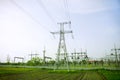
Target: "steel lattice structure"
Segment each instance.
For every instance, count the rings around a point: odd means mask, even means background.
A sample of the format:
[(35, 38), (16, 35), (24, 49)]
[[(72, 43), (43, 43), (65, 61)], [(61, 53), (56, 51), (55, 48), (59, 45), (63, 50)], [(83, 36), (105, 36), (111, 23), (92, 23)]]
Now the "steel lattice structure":
[(64, 66), (66, 66), (69, 71), (69, 67), (68, 60), (69, 62), (68, 55), (65, 41), (65, 34), (70, 33), (72, 33), (72, 31), (66, 31), (64, 30), (64, 26), (65, 24), (69, 24), (70, 26), (71, 22), (70, 21), (68, 22), (57, 23), (60, 25), (60, 31), (58, 32), (50, 32), (53, 34), (59, 34), (60, 35), (58, 47), (57, 53), (56, 64), (57, 68), (60, 67), (58, 66), (62, 64), (59, 62), (63, 61), (64, 62)]

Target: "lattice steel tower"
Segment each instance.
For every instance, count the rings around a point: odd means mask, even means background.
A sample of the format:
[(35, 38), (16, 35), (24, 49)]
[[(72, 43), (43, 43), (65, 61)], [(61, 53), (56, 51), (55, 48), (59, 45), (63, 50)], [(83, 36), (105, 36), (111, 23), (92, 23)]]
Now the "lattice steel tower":
[(56, 64), (54, 64), (58, 67), (57, 68), (62, 64), (61, 62), (65, 63), (64, 64), (64, 66), (66, 66), (69, 71), (69, 67), (68, 60), (69, 62), (68, 57), (68, 55), (65, 41), (65, 34), (70, 33), (72, 33), (72, 31), (66, 31), (64, 30), (64, 26), (65, 24), (69, 24), (70, 27), (71, 23), (70, 21), (68, 22), (57, 23), (60, 25), (60, 31), (56, 32), (50, 32), (54, 35), (55, 34), (60, 34), (59, 43), (57, 53)]

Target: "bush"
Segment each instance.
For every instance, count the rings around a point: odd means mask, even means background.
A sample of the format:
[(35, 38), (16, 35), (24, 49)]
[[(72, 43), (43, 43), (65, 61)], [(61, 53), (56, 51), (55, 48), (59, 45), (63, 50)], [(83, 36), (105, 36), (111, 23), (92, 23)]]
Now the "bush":
[(35, 57), (33, 58), (27, 62), (27, 65), (33, 66), (40, 65), (42, 63), (42, 59), (39, 58), (39, 57)]

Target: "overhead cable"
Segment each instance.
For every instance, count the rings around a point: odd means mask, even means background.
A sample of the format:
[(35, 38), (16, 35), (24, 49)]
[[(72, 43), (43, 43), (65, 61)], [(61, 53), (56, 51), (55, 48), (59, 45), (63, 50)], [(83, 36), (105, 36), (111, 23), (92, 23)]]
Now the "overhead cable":
[(17, 3), (15, 2), (17, 1), (11, 0), (11, 1), (16, 7), (17, 5), (17, 9), (18, 8), (23, 12), (34, 21), (38, 24), (43, 28), (49, 32), (51, 31), (49, 30), (48, 29), (46, 26), (44, 26), (36, 19), (27, 11)]
[[(50, 13), (49, 12), (42, 1), (43, 0), (36, 0), (41, 8), (43, 9), (45, 13), (46, 13), (53, 23), (53, 24), (56, 24), (57, 23)], [(55, 25), (55, 26), (56, 26), (57, 25)]]
[(64, 0), (65, 12), (66, 16), (70, 22), (70, 13), (69, 9), (68, 2), (67, 0)]

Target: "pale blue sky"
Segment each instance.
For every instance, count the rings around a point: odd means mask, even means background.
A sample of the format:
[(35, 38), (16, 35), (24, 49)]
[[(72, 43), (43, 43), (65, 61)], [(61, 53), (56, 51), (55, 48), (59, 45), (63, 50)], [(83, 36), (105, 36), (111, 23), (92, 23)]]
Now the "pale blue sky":
[[(114, 42), (118, 48), (119, 46), (120, 48), (120, 36), (119, 38), (120, 32), (120, 1), (118, 0), (0, 0), (0, 61), (6, 61), (6, 58), (9, 53), (10, 56), (12, 61), (14, 56), (18, 56), (25, 57), (27, 61), (28, 57), (29, 59), (28, 54), (32, 51), (33, 53), (38, 52), (42, 58), (42, 51), (45, 45), (47, 51), (45, 55), (55, 58), (57, 50), (59, 38), (59, 35), (55, 35), (55, 40), (50, 31), (58, 31), (59, 29), (59, 25), (57, 25), (57, 22), (61, 22), (71, 20), (72, 24), (70, 31), (71, 30), (73, 30), (74, 39), (71, 38), (71, 34), (67, 35), (66, 36), (66, 41), (67, 49), (69, 53), (74, 51), (75, 48), (78, 52), (82, 50), (83, 48), (83, 52), (86, 48), (88, 52), (88, 56), (93, 57), (102, 57), (106, 54), (105, 53), (109, 54), (110, 53), (110, 49), (113, 48)], [(69, 30), (68, 26), (65, 26), (65, 29)], [(65, 1), (67, 1), (68, 9), (66, 5)], [(70, 19), (68, 15), (68, 13), (70, 15)]]

